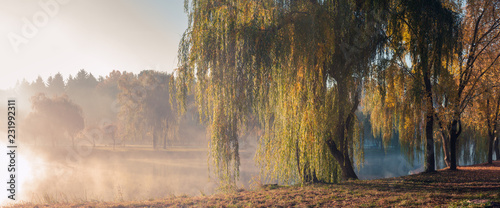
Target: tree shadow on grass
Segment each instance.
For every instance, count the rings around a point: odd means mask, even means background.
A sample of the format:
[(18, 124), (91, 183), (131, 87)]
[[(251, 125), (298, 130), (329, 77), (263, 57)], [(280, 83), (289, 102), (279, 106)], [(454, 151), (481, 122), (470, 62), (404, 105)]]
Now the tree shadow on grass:
[(404, 192), (422, 192), (427, 191), (448, 193), (452, 192), (454, 193), (473, 192), (496, 191), (500, 190), (500, 161), (497, 161), (492, 164), (482, 164), (473, 166), (459, 167), (458, 170), (451, 170), (445, 169), (430, 173), (422, 173), (401, 177), (375, 180), (359, 181), (348, 181), (341, 183), (351, 187), (355, 188), (372, 189), (379, 191)]

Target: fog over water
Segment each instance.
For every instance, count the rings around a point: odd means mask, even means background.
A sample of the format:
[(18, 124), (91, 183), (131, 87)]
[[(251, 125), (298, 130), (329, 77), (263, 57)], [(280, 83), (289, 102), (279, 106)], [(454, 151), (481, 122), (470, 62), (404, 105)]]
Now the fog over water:
[[(114, 151), (109, 138), (102, 138), (94, 147), (88, 138), (83, 138), (77, 141), (75, 147), (67, 143), (60, 145), (43, 144), (30, 142), (21, 142), (20, 138), (16, 155), (16, 186), (16, 202), (24, 201), (39, 202), (108, 201), (147, 200), (171, 196), (188, 195), (195, 196), (215, 193), (218, 187), (216, 181), (209, 177), (207, 145), (208, 141), (205, 136), (205, 132), (200, 132), (194, 127), (186, 135), (202, 137), (187, 144), (179, 144), (170, 146), (165, 149), (153, 149), (151, 145), (123, 144), (116, 146)], [(256, 144), (242, 143), (239, 187), (250, 188), (251, 177), (259, 174), (253, 160)], [(3, 191), (1, 203), (12, 202), (6, 199), (7, 195)], [(7, 172), (2, 168), (0, 176), (4, 179), (8, 178)], [(0, 144), (2, 153), (8, 152), (5, 143)], [(7, 167), (5, 156), (2, 156), (1, 167)]]
[[(193, 97), (188, 98), (187, 112), (177, 120), (172, 119), (179, 115), (169, 104), (168, 74), (154, 71), (144, 71), (137, 75), (125, 72), (113, 71), (108, 76), (97, 79), (82, 69), (71, 81), (63, 82), (63, 78), (59, 77), (62, 87), (56, 88), (53, 80), (46, 87), (43, 81), (26, 82), (19, 85), (11, 91), (0, 91), (0, 98), (5, 101), (1, 108), (2, 115), (6, 115), (8, 98), (16, 98), (16, 202), (27, 201), (38, 203), (88, 201), (113, 201), (146, 200), (186, 194), (192, 196), (217, 193), (218, 187), (217, 181), (209, 175), (208, 141), (207, 130), (201, 123)], [(373, 179), (395, 177), (423, 171), (422, 161), (417, 160), (411, 161), (402, 153), (397, 136), (387, 146), (381, 145), (381, 140), (372, 136), (369, 123), (365, 123), (364, 162), (356, 169), (359, 179)], [(241, 163), (239, 180), (237, 184), (239, 188), (251, 189), (261, 185), (258, 168), (253, 158), (258, 147), (258, 136), (241, 136), (239, 143)], [(0, 175), (2, 182), (2, 190), (6, 190), (9, 177), (6, 169), (8, 162), (6, 139), (0, 141)], [(1, 122), (1, 138), (7, 138), (7, 122)], [(0, 201), (4, 204), (12, 201), (7, 199), (8, 191), (2, 191)], [(443, 167), (442, 159), (438, 159), (439, 167)], [(365, 118), (359, 114), (361, 121)], [(260, 130), (248, 129), (255, 132)]]
[[(145, 200), (186, 194), (191, 195), (211, 194), (216, 191), (217, 185), (214, 181), (209, 179), (207, 163), (207, 152), (206, 147), (179, 147), (169, 150), (159, 150), (155, 151), (148, 147), (134, 146), (124, 148), (120, 147), (113, 150), (108, 147), (80, 147), (81, 149), (87, 148), (85, 153), (80, 155), (73, 155), (70, 145), (66, 147), (34, 146), (23, 145), (19, 150), (18, 157), (28, 158), (18, 162), (18, 177), (24, 179), (17, 182), (19, 195), (17, 199), (36, 202), (57, 201), (106, 201)], [(251, 158), (242, 158), (241, 177), (239, 187), (250, 187), (250, 178), (258, 173)], [(243, 151), (241, 156), (247, 156), (253, 154)]]
[[(18, 156), (22, 158), (18, 163), (19, 168), (18, 173), (22, 180), (18, 182), (18, 199), (36, 202), (59, 201), (108, 201), (145, 200), (186, 194), (191, 195), (211, 194), (216, 192), (217, 184), (209, 178), (207, 163), (207, 150), (205, 145), (172, 147), (166, 150), (153, 150), (148, 146), (133, 145), (125, 147), (118, 147), (113, 151), (111, 146), (78, 146), (74, 148), (70, 146), (37, 146), (20, 144)], [(365, 151), (365, 162), (363, 166), (358, 172), (360, 179), (369, 179), (391, 177), (408, 174), (412, 169), (402, 155), (392, 153), (386, 154), (382, 151)], [(241, 151), (241, 169), (239, 187), (250, 188), (257, 184), (252, 184), (252, 177), (257, 176), (258, 171), (253, 161), (255, 149), (250, 146)]]
[[(133, 145), (124, 147), (120, 146), (113, 150), (111, 146), (79, 146), (75, 148), (71, 146), (37, 146), (20, 144), (18, 156), (18, 179), (18, 199), (26, 201), (38, 202), (61, 201), (113, 201), (146, 200), (171, 196), (211, 194), (217, 192), (217, 184), (209, 178), (207, 163), (207, 152), (206, 145), (172, 147), (165, 150), (153, 150), (149, 146)], [(395, 177), (418, 172), (422, 170), (422, 166), (416, 162), (412, 164), (397, 150), (393, 149), (386, 151), (365, 146), (365, 158), (361, 168), (356, 170), (360, 179), (373, 179)], [(257, 176), (258, 170), (253, 160), (255, 148), (251, 146), (241, 150), (241, 162), (239, 187), (252, 188), (257, 184), (252, 184), (252, 177)], [(2, 144), (3, 149), (6, 144)]]

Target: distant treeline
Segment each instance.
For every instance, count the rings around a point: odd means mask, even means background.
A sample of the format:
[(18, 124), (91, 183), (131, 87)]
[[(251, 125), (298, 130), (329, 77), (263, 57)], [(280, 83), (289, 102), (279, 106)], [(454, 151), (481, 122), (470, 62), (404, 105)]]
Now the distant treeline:
[(164, 72), (145, 70), (137, 74), (127, 72), (113, 71), (106, 76), (97, 78), (83, 69), (75, 75), (65, 78), (59, 73), (49, 77), (45, 80), (39, 76), (34, 82), (23, 81), (18, 83), (13, 90), (17, 98), (30, 103), (31, 110), (22, 117), (21, 132), (25, 135), (23, 140), (35, 145), (72, 145), (88, 143), (92, 145), (107, 145), (148, 144), (155, 148), (165, 148), (173, 144), (204, 144), (205, 138), (205, 127), (200, 124), (196, 108), (191, 97), (188, 101), (187, 113), (181, 116), (176, 112), (175, 97), (170, 96), (169, 83), (171, 75)]

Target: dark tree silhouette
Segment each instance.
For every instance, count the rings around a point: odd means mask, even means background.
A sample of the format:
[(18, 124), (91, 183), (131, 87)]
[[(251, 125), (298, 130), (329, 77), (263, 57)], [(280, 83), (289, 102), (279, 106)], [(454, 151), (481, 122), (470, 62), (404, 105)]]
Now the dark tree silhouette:
[(65, 85), (63, 77), (60, 73), (58, 73), (53, 77), (49, 77), (47, 81), (47, 92), (52, 95), (62, 95), (64, 92), (65, 94)]
[(32, 94), (43, 93), (47, 92), (46, 91), (46, 85), (41, 76), (37, 76), (39, 77), (33, 82), (32, 82), (30, 86)]

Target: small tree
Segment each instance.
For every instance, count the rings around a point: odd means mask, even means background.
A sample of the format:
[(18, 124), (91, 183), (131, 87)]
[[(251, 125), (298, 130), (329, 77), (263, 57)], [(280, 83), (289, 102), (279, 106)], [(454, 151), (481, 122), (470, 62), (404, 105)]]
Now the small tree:
[(81, 108), (70, 100), (67, 96), (56, 96), (52, 98), (47, 98), (44, 93), (39, 93), (31, 98), (33, 112), (30, 113), (27, 118), (27, 122), (33, 122), (33, 128), (38, 128), (42, 127), (46, 129), (42, 129), (37, 130), (43, 136), (49, 138), (53, 137), (54, 138), (60, 137), (66, 133), (71, 137), (72, 145), (75, 146), (75, 137), (77, 133), (84, 129), (84, 121)]
[(102, 127), (102, 131), (103, 131), (105, 135), (109, 136), (113, 141), (113, 150), (115, 150), (116, 142), (116, 136), (117, 126), (113, 124), (107, 124)]

